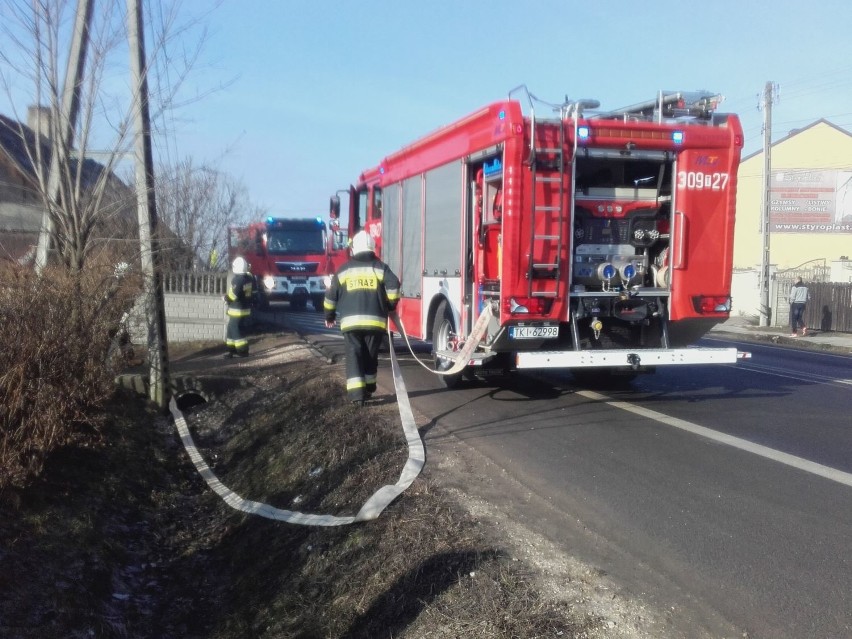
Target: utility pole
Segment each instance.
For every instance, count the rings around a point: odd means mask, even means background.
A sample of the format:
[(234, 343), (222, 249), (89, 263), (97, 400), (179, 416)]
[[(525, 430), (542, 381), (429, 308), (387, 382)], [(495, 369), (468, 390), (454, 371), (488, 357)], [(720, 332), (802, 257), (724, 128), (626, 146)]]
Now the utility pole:
[[(51, 136), (51, 160), (48, 177), (47, 198), (58, 205), (59, 199), (59, 184), (61, 167), (66, 166), (69, 153), (73, 145), (74, 133), (80, 105), (80, 88), (82, 83), (89, 40), (89, 31), (93, 10), (94, 0), (79, 0), (61, 101), (58, 105), (51, 105), (53, 118), (50, 127), (56, 134)], [(45, 203), (35, 262), (36, 272), (40, 274), (47, 263), (47, 259), (53, 234), (52, 205)]]
[(763, 153), (764, 162), (763, 171), (763, 188), (761, 214), (761, 230), (762, 246), (759, 289), (760, 293), (760, 326), (767, 328), (770, 324), (771, 309), (770, 302), (770, 217), (771, 195), (771, 131), (773, 95), (777, 90), (777, 86), (769, 80), (765, 86), (762, 103), (764, 114), (763, 134), (764, 132)]
[(128, 42), (131, 60), (132, 86), (134, 90), (133, 111), (135, 134), (135, 171), (142, 270), (145, 285), (146, 317), (148, 327), (149, 397), (163, 413), (167, 411), (170, 397), (165, 309), (159, 246), (158, 221), (154, 191), (154, 174), (150, 124), (150, 115), (141, 0), (127, 0)]

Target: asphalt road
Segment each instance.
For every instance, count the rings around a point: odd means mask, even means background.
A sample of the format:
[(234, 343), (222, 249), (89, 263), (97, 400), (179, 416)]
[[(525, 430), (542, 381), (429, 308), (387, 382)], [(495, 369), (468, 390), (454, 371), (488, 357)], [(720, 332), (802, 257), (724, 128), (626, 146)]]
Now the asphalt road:
[[(404, 357), (405, 379), (414, 408), (426, 417), (425, 440), (430, 455), (460, 455), (472, 470), (464, 489), (500, 503), (505, 512), (580, 559), (599, 567), (633, 594), (660, 608), (670, 608), (676, 632), (753, 638), (852, 637), (852, 361), (850, 357), (765, 345), (738, 345), (753, 353), (753, 359), (729, 366), (668, 368), (638, 379), (626, 390), (591, 389), (575, 383), (570, 375), (521, 375), (512, 379), (475, 382), (459, 390), (445, 391), (435, 377)], [(326, 333), (317, 315), (292, 319), (333, 349), (339, 334)]]

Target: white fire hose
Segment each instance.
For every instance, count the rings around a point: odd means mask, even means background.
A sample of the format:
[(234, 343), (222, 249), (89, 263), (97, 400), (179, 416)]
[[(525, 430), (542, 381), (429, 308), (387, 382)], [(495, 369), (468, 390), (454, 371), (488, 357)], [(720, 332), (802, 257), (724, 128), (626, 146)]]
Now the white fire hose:
[[(391, 330), (388, 325), (391, 365), (401, 422), (408, 448), (409, 456), (396, 483), (379, 488), (361, 507), (354, 516), (340, 516), (305, 513), (283, 509), (242, 497), (223, 484), (208, 465), (196, 447), (183, 414), (178, 408), (174, 396), (170, 403), (170, 409), (180, 437), (189, 456), (199, 473), (211, 489), (219, 495), (230, 507), (243, 512), (293, 524), (315, 526), (338, 526), (376, 519), (389, 504), (410, 486), (425, 465), (425, 450), (412, 411), (407, 391), (393, 346)], [(466, 366), (470, 356), (485, 334), (492, 311), (489, 303), (480, 315), (465, 345), (459, 352), (451, 368), (445, 371), (434, 370), (422, 362), (415, 356), (402, 322), (394, 312), (391, 316), (415, 359), (432, 372), (441, 375), (450, 375), (458, 373)]]
[[(471, 355), (484, 337), (490, 320), (493, 315), (491, 304), (486, 304), (475, 324), (463, 347), (456, 356), (451, 367), (446, 370), (436, 370), (419, 359), (414, 352), (401, 320), (395, 312), (390, 315), (406, 343), (413, 358), (422, 366), (431, 372), (438, 375), (454, 375), (460, 372), (466, 367)], [(388, 329), (389, 337), (392, 346), (392, 335)]]

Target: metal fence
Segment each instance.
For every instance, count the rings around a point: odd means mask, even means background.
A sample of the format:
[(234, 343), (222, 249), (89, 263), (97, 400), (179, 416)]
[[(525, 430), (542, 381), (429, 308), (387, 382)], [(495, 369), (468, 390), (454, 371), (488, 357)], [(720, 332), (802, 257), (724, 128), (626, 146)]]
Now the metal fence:
[(825, 264), (825, 260), (820, 260), (820, 264), (803, 265), (798, 267), (777, 271), (774, 275), (776, 279), (787, 281), (794, 283), (799, 277), (805, 282), (829, 282), (831, 278), (831, 267)]
[(223, 295), (227, 292), (229, 274), (225, 272), (197, 271), (189, 271), (185, 272), (168, 272), (163, 274), (164, 293), (194, 294), (203, 295)]

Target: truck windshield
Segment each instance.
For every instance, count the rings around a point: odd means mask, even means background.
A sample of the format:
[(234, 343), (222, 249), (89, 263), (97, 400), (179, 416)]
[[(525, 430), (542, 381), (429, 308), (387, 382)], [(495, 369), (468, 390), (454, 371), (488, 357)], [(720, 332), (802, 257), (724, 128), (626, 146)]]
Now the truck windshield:
[(325, 252), (325, 234), (321, 226), (309, 229), (276, 229), (268, 231), (267, 240), (267, 246), (269, 254), (276, 255), (316, 254)]

